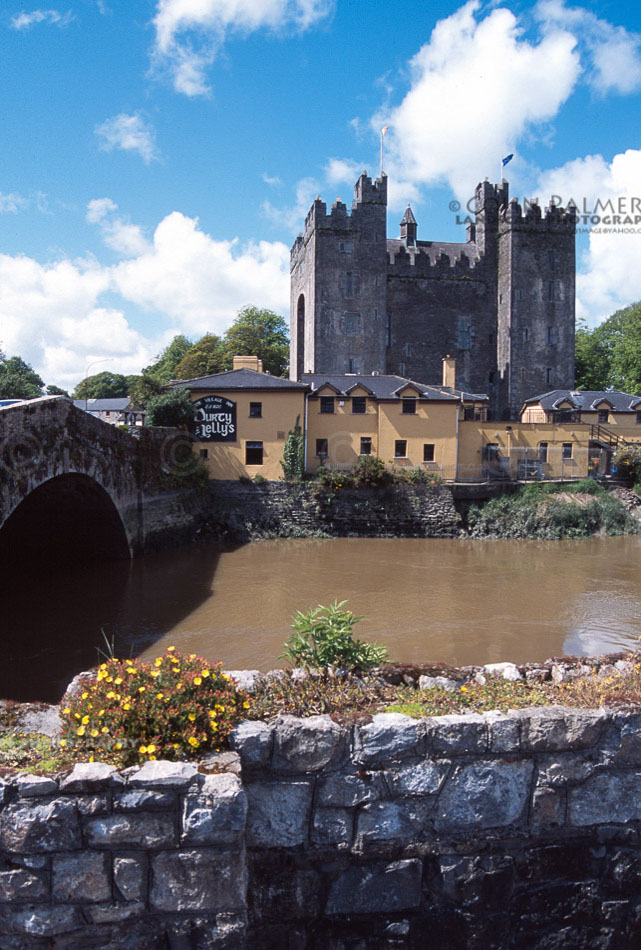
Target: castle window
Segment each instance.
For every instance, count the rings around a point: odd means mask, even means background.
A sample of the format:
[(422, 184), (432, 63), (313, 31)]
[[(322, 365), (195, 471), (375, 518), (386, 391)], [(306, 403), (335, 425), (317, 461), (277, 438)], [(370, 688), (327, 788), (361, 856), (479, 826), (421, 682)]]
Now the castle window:
[(339, 251), (345, 253), (352, 253), (353, 249), (353, 245), (352, 242), (342, 241), (344, 242), (339, 242)]
[(361, 437), (360, 444), (360, 455), (371, 455), (372, 447), (372, 439), (369, 437)]
[(352, 397), (352, 414), (362, 414), (366, 413), (366, 397)]
[(249, 418), (262, 418), (262, 402), (250, 402), (249, 409)]
[(395, 458), (407, 458), (407, 440), (395, 440)]
[(572, 443), (562, 443), (562, 459), (567, 460), (572, 459)]
[(525, 343), (529, 342), (530, 338), (530, 328), (526, 327), (522, 330), (523, 342)]
[(430, 462), (434, 461), (434, 456), (435, 444), (423, 444), (423, 462)]
[(470, 350), (471, 334), (470, 322), (469, 318), (460, 317), (458, 323), (458, 346), (460, 350)]
[(328, 454), (328, 438), (320, 438), (316, 440), (316, 456), (320, 458), (326, 458)]
[(605, 410), (598, 410), (598, 423), (608, 423), (609, 412), (606, 408)]
[(495, 381), (495, 373), (494, 371), (490, 371), (488, 375), (488, 384), (493, 385)]
[(539, 460), (540, 464), (547, 464), (548, 460), (548, 442), (539, 442)]
[(334, 397), (328, 396), (320, 396), (320, 412), (323, 414), (334, 414)]
[(345, 277), (345, 296), (349, 297), (353, 296), (354, 290), (354, 276), (352, 272), (346, 272)]
[(386, 338), (386, 346), (391, 346), (391, 319), (388, 313), (386, 320), (386, 326), (385, 330)]
[(549, 384), (548, 385), (552, 383), (552, 368), (548, 367), (546, 369), (546, 384)]
[(343, 324), (344, 332), (349, 333), (356, 333), (358, 330), (358, 313), (345, 313), (343, 316)]
[(402, 414), (416, 414), (416, 406), (417, 400), (413, 397), (404, 398), (401, 399), (402, 405)]
[(547, 341), (548, 345), (554, 345), (557, 343), (556, 332), (556, 328), (553, 326), (547, 326)]
[(555, 293), (555, 284), (552, 280), (548, 284), (548, 302), (554, 302), (556, 298)]
[(248, 465), (263, 465), (263, 441), (246, 441), (245, 464)]

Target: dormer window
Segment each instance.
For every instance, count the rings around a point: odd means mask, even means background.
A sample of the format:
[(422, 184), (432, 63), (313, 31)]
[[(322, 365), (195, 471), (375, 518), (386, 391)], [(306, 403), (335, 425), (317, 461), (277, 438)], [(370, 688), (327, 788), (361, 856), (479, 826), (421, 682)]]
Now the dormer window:
[(609, 414), (609, 409), (598, 409), (598, 423), (603, 424), (608, 422)]
[(417, 401), (415, 397), (403, 397), (401, 401), (402, 403), (402, 414), (416, 414), (416, 405)]
[(320, 412), (323, 414), (334, 414), (334, 405), (335, 401), (333, 396), (320, 396)]

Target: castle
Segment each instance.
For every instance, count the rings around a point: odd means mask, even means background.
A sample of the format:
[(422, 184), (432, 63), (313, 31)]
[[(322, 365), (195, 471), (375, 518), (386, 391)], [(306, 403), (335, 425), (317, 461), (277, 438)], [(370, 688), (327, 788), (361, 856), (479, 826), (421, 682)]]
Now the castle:
[(456, 358), (457, 389), (488, 394), (496, 418), (516, 418), (525, 399), (553, 389), (574, 388), (575, 267), (575, 212), (552, 206), (543, 213), (535, 202), (523, 209), (515, 199), (509, 200), (508, 184), (479, 183), (474, 194), (474, 223), (468, 224), (465, 244), (417, 240), (417, 223), (409, 206), (402, 220), (399, 239), (386, 238), (387, 177), (384, 173), (373, 182), (364, 171), (355, 184), (351, 213), (339, 198), (328, 215), (326, 205), (318, 196), (306, 217), (304, 233), (298, 236), (291, 250), (291, 379), (301, 379), (303, 373), (393, 373), (429, 384), (440, 380), (442, 359), (446, 354)]

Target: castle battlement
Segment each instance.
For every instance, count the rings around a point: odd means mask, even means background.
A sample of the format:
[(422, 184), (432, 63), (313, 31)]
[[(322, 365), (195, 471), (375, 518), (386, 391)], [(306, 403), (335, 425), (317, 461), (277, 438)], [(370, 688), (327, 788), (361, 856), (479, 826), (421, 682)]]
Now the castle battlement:
[(457, 245), (432, 244), (428, 242), (420, 243), (414, 246), (407, 246), (401, 241), (388, 241), (389, 274), (398, 274), (410, 272), (412, 276), (422, 276), (431, 277), (446, 276), (451, 278), (460, 277), (469, 277), (471, 272), (482, 264), (482, 258), (474, 244)]
[(499, 228), (501, 232), (517, 227), (524, 230), (548, 231), (553, 230), (566, 233), (574, 233), (576, 228), (576, 213), (574, 208), (564, 208), (556, 205), (546, 206), (544, 214), (536, 201), (526, 202), (525, 212), (516, 198), (512, 198), (507, 206), (499, 208)]

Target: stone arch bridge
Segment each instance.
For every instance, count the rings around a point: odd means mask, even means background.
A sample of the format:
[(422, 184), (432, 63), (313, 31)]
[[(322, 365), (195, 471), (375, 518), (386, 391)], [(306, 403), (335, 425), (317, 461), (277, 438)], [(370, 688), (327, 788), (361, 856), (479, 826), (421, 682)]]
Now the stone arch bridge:
[(190, 539), (204, 510), (206, 494), (198, 483), (197, 467), (188, 436), (172, 429), (140, 429), (131, 434), (104, 422), (75, 407), (70, 400), (60, 396), (37, 399), (0, 408), (0, 562), (11, 563), (22, 557), (129, 557)]

